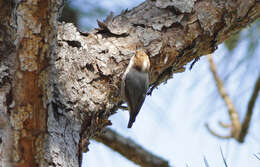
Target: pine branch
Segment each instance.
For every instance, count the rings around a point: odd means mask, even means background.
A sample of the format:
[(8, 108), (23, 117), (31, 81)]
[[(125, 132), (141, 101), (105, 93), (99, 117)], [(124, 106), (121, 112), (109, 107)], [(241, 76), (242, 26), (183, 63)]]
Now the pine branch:
[(241, 130), (238, 140), (240, 142), (244, 142), (245, 137), (248, 132), (248, 131), (250, 124), (253, 113), (253, 111), (257, 97), (258, 97), (260, 89), (260, 73), (258, 77), (258, 78), (255, 84), (253, 92), (248, 103), (247, 111), (244, 121), (243, 121)]
[[(231, 128), (231, 136), (235, 138), (236, 139), (238, 139), (240, 133), (241, 127), (241, 126), (238, 113), (236, 110), (234, 105), (231, 99), (228, 95), (226, 89), (225, 91), (224, 85), (222, 81), (218, 75), (217, 72), (216, 66), (211, 55), (208, 55), (207, 57), (210, 65), (210, 69), (212, 73), (216, 83), (217, 88), (219, 93), (223, 99), (228, 109), (228, 113), (230, 118), (232, 127)], [(211, 131), (210, 131), (211, 133), (213, 132)]]
[(104, 144), (115, 151), (116, 151), (131, 161), (143, 167), (168, 167), (169, 165), (167, 161), (151, 153), (143, 148), (132, 140), (128, 138), (126, 138), (120, 135), (116, 132), (110, 129), (106, 128), (104, 133), (102, 135), (95, 137), (95, 140), (99, 142)]

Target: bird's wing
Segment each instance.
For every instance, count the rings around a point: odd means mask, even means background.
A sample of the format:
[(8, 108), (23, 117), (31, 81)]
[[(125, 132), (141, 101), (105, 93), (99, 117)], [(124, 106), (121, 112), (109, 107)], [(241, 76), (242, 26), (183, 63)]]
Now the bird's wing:
[(125, 81), (125, 85), (129, 85), (125, 87), (126, 97), (128, 100), (128, 106), (130, 110), (130, 115), (129, 126), (131, 126), (135, 120), (135, 119), (141, 108), (145, 99), (147, 90), (148, 88), (148, 75), (147, 73), (143, 73), (136, 71), (131, 71), (126, 77)]

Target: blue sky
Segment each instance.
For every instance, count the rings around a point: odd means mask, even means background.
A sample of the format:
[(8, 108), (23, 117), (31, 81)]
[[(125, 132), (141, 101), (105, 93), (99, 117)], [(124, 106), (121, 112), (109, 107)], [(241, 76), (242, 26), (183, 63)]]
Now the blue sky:
[[(129, 117), (128, 112), (120, 110), (110, 118), (113, 124), (111, 128), (115, 130), (119, 133), (134, 140), (148, 150), (169, 161), (172, 166), (179, 167), (183, 167), (187, 165), (191, 167), (205, 166), (203, 160), (205, 155), (211, 167), (224, 167), (220, 152), (221, 147), (230, 167), (260, 167), (260, 161), (255, 158), (254, 154), (260, 152), (260, 135), (259, 131), (260, 127), (260, 98), (258, 98), (254, 112), (253, 118), (249, 133), (244, 144), (239, 144), (233, 140), (220, 140), (210, 134), (205, 127), (205, 123), (209, 123), (211, 127), (221, 134), (229, 134), (228, 130), (220, 128), (217, 121), (229, 122), (227, 110), (223, 101), (219, 96), (212, 76), (209, 70), (209, 66), (206, 57), (202, 57), (200, 61), (196, 63), (191, 71), (187, 70), (183, 73), (174, 75), (173, 79), (169, 80), (167, 84), (159, 86), (159, 89), (154, 90), (152, 97), (148, 96), (142, 108), (132, 129), (126, 128)], [(242, 118), (256, 78), (260, 71), (259, 67), (260, 57), (260, 49), (258, 45), (256, 60), (247, 65), (241, 65), (226, 81), (225, 86)], [(88, 153), (84, 154), (83, 162), (83, 166), (94, 167), (102, 166), (111, 167), (132, 167), (137, 166), (109, 148), (92, 140), (91, 142)], [(226, 58), (223, 62), (223, 57), (230, 54), (222, 44), (214, 54), (214, 59), (217, 63), (220, 76), (226, 75), (247, 53), (246, 46), (248, 41), (242, 41), (234, 52), (232, 58)], [(95, 0), (87, 3), (83, 0), (73, 1), (73, 6), (85, 10), (89, 10), (97, 5), (102, 8), (108, 14), (111, 10), (118, 14), (122, 9), (131, 8), (143, 2), (139, 0), (127, 0), (123, 1), (119, 0)], [(83, 17), (80, 21), (80, 25), (86, 25), (92, 27), (96, 27), (96, 19), (104, 20), (104, 15), (97, 15), (97, 17)]]
[[(205, 155), (211, 166), (224, 167), (220, 152), (220, 146), (230, 166), (241, 167), (247, 166), (254, 167), (259, 167), (260, 162), (252, 155), (260, 151), (259, 118), (259, 98), (258, 100), (249, 134), (246, 139), (246, 142), (242, 145), (233, 140), (220, 140), (210, 134), (205, 127), (205, 123), (209, 123), (211, 127), (222, 134), (228, 134), (228, 131), (221, 129), (218, 125), (218, 120), (229, 122), (225, 105), (222, 100), (215, 91), (215, 83), (213, 82), (211, 74), (208, 69), (208, 64), (204, 56), (197, 65), (195, 65), (192, 71), (187, 70), (183, 73), (175, 75), (166, 85), (161, 85), (159, 89), (155, 90), (152, 97), (147, 97), (144, 105), (132, 129), (127, 129), (128, 113), (124, 111), (120, 111), (111, 117), (113, 125), (110, 127), (123, 135), (131, 138), (152, 152), (168, 160), (172, 166), (182, 167), (187, 164), (191, 167), (204, 166), (203, 161)], [(100, 143), (92, 141), (90, 147), (90, 151), (84, 156), (84, 163), (88, 166), (102, 166), (111, 167), (118, 166), (131, 167), (135, 165), (130, 162)], [(249, 83), (249, 87), (244, 88), (249, 93), (243, 93), (243, 99), (249, 99), (244, 97), (250, 95), (252, 88)], [(223, 54), (222, 47), (216, 51), (214, 58), (217, 59)], [(235, 106), (240, 109), (238, 105), (245, 109), (245, 105), (239, 99)], [(100, 161), (100, 154), (104, 159)], [(233, 87), (238, 87), (234, 83)]]

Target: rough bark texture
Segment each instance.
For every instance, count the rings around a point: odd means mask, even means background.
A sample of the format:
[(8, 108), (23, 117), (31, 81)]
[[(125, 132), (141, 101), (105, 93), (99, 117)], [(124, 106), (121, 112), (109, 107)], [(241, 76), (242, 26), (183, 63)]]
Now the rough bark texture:
[(4, 166), (8, 167), (11, 166), (11, 157), (12, 151), (13, 135), (12, 137), (13, 132), (11, 128), (10, 118), (8, 117), (9, 111), (8, 111), (11, 105), (11, 90), (12, 80), (14, 72), (15, 52), (15, 46), (13, 42), (16, 38), (10, 34), (15, 34), (15, 29), (10, 26), (10, 25), (14, 24), (11, 14), (14, 8), (14, 5), (8, 1), (4, 3), (0, 0), (0, 59), (0, 166)]
[(56, 32), (58, 13), (62, 1), (41, 0), (31, 1), (10, 1), (2, 0), (0, 3), (0, 45), (0, 69), (1, 73), (0, 78), (0, 84), (1, 88), (0, 95), (0, 99), (1, 142), (1, 166), (7, 167), (12, 166), (22, 167), (35, 166), (46, 166), (53, 163), (54, 156), (50, 153), (54, 143), (50, 143), (51, 136), (47, 127), (47, 97), (51, 98), (48, 94), (44, 86), (51, 76), (49, 68), (49, 62), (55, 48), (56, 42)]
[(260, 16), (260, 2), (255, 0), (223, 1), (213, 0), (187, 1), (148, 0), (130, 11), (124, 11), (118, 16), (110, 15), (105, 22), (99, 22), (100, 28), (87, 33), (81, 33), (71, 24), (59, 24), (58, 29), (58, 43), (56, 49), (56, 19), (62, 2), (49, 0), (27, 1), (12, 1), (0, 0), (0, 61), (0, 75), (1, 143), (0, 147), (10, 151), (0, 152), (2, 167), (11, 162), (16, 166), (80, 166), (82, 152), (87, 150), (88, 140), (94, 136), (110, 123), (108, 119), (109, 115), (113, 114), (122, 102), (120, 95), (120, 78), (126, 68), (130, 58), (135, 54), (136, 47), (142, 47), (150, 57), (151, 62), (150, 83), (152, 88), (172, 77), (173, 73), (184, 71), (186, 64), (194, 59), (206, 54), (212, 53), (220, 43), (255, 20)]

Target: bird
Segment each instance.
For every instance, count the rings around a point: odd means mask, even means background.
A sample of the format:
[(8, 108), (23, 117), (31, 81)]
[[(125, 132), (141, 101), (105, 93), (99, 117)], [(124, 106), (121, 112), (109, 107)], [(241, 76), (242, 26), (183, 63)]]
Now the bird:
[(147, 91), (149, 87), (149, 78), (150, 62), (149, 57), (143, 50), (139, 49), (138, 48), (135, 55), (131, 57), (130, 61), (122, 77), (121, 86), (121, 94), (124, 100), (127, 104), (130, 116), (127, 128), (131, 128), (142, 106), (146, 96)]

